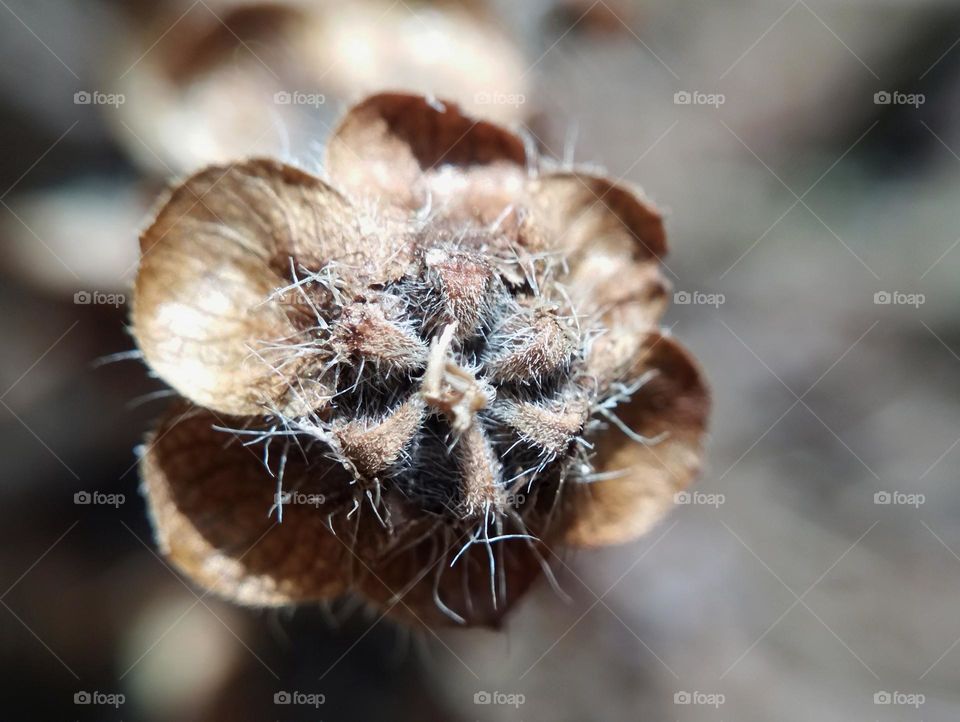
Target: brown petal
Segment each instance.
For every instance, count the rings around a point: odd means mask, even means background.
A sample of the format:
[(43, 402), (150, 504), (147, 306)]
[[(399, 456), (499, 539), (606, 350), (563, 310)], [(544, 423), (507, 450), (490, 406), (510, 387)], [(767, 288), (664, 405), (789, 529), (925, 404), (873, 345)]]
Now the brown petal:
[[(420, 534), (423, 538), (402, 551), (370, 563), (369, 570), (360, 584), (365, 595), (392, 616), (411, 624), (433, 627), (458, 624), (499, 628), (505, 616), (522, 597), (543, 571), (543, 560), (551, 556), (541, 543), (520, 538), (496, 540), (489, 547), (482, 542), (474, 543), (450, 566), (455, 556), (470, 539), (473, 530), (455, 532), (449, 527), (439, 526), (424, 535), (423, 525), (417, 525), (408, 535)], [(491, 584), (489, 551), (493, 554), (496, 571), (493, 590)], [(490, 528), (490, 537), (495, 537), (495, 531)]]
[(566, 281), (575, 297), (588, 308), (600, 311), (610, 324), (628, 322), (639, 328), (654, 324), (665, 307), (667, 286), (659, 271), (659, 261), (667, 252), (665, 231), (660, 213), (637, 193), (602, 177), (576, 173), (561, 173), (546, 176), (532, 183), (530, 189), (532, 212), (530, 225), (538, 227), (549, 248), (565, 252), (569, 269)]
[[(236, 435), (212, 428), (237, 419), (222, 420), (207, 411), (180, 404), (148, 439), (141, 465), (142, 485), (148, 500), (159, 548), (178, 568), (203, 587), (238, 602), (255, 605), (280, 605), (298, 601), (330, 598), (343, 592), (351, 562), (344, 547), (327, 526), (328, 514), (337, 510), (349, 480), (340, 468), (327, 462), (309, 468), (296, 451), (290, 452), (284, 471), (284, 490), (297, 492), (296, 503), (284, 504), (282, 523), (270, 514), (276, 498), (276, 481), (266, 471), (257, 450), (245, 446)], [(298, 503), (319, 494), (317, 503)]]
[(158, 177), (253, 155), (277, 155), (290, 148), (292, 157), (301, 157), (297, 151), (308, 151), (307, 136), (315, 137), (320, 123), (293, 105), (276, 104), (274, 93), (289, 88), (291, 67), (303, 68), (302, 54), (295, 51), (309, 14), (295, 3), (215, 2), (194, 5), (177, 1), (140, 4), (156, 6), (139, 22), (117, 34), (115, 52), (106, 53), (118, 90), (127, 98), (114, 118), (117, 140), (126, 143), (133, 158)]
[(659, 264), (655, 260), (634, 261), (622, 256), (609, 256), (599, 250), (583, 256), (572, 266), (570, 276), (566, 281), (572, 295), (580, 301), (578, 308), (581, 312), (592, 310), (598, 312), (606, 325), (613, 328), (626, 326), (637, 330), (655, 328), (666, 309), (668, 301), (669, 282), (662, 275)]
[(427, 99), (421, 96), (396, 93), (387, 93), (369, 97), (351, 109), (331, 137), (327, 149), (327, 169), (336, 184), (345, 190), (350, 197), (365, 198), (410, 210), (418, 209), (430, 202), (433, 208), (449, 204), (456, 205), (454, 215), (471, 215), (488, 223), (493, 221), (521, 189), (526, 161), (525, 146), (520, 138), (499, 126), (464, 115), (456, 104)]
[(687, 352), (672, 339), (654, 332), (641, 336), (623, 335), (603, 359), (592, 359), (598, 372), (608, 378), (636, 379), (649, 370), (654, 373), (629, 401), (611, 410), (635, 434), (650, 438), (667, 435), (655, 443), (643, 444), (631, 439), (614, 425), (596, 438), (595, 473), (614, 477), (588, 483), (567, 485), (565, 505), (570, 515), (565, 540), (572, 545), (593, 546), (625, 542), (642, 534), (672, 506), (674, 493), (686, 486), (699, 471), (704, 433), (710, 404), (709, 393), (698, 369)]
[(363, 267), (364, 255), (349, 203), (321, 181), (294, 168), (270, 160), (253, 160), (233, 166), (206, 168), (175, 189), (141, 238), (142, 256), (134, 292), (133, 331), (149, 365), (168, 383), (196, 403), (230, 414), (257, 414), (268, 408), (305, 410), (318, 407), (327, 391), (318, 382), (293, 389), (293, 379), (305, 376), (306, 360), (285, 349), (277, 353), (266, 350), (265, 345), (283, 340), (296, 343), (297, 330), (282, 305), (270, 297), (289, 283), (290, 263), (315, 270), (331, 259)]
[(611, 253), (629, 253), (634, 259), (659, 258), (666, 254), (666, 238), (662, 217), (654, 207), (637, 193), (604, 177), (572, 172), (546, 175), (531, 184), (530, 192), (538, 219), (551, 233), (550, 240), (555, 248), (565, 250), (569, 253), (588, 252), (599, 247)]
[[(125, 141), (136, 158), (159, 174), (254, 155), (310, 157), (317, 141), (325, 137), (341, 102), (387, 88), (400, 88), (454, 98), (487, 117), (513, 120), (525, 116), (526, 63), (502, 28), (481, 20), (448, 2), (412, 17), (407, 4), (370, 1), (348, 3), (246, 0), (208, 0), (204, 3), (173, 1), (136, 4), (158, 6), (149, 21), (118, 35), (121, 46), (111, 74), (128, 100), (114, 113), (118, 140)], [(310, 105), (297, 103), (298, 95)]]

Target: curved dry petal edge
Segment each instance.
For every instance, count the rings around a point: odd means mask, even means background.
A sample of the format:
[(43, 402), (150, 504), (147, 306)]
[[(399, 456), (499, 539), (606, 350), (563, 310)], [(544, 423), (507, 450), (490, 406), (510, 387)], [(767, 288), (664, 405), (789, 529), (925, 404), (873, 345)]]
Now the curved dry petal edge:
[(313, 176), (272, 160), (252, 160), (234, 165), (204, 169), (171, 191), (149, 228), (141, 236), (142, 255), (133, 295), (133, 332), (150, 366), (179, 392), (199, 404), (225, 413), (251, 415), (270, 409), (302, 412), (322, 405), (328, 392), (320, 383), (296, 381), (309, 376), (306, 360), (291, 350), (299, 334), (290, 313), (274, 295), (291, 282), (291, 262), (298, 268), (317, 269), (332, 259), (369, 267), (350, 206), (338, 193)]
[(139, 468), (160, 551), (197, 584), (222, 596), (249, 605), (280, 605), (307, 600), (329, 599), (345, 591), (353, 561), (342, 542), (334, 536), (327, 524), (329, 514), (350, 506), (338, 496), (348, 483), (339, 467), (325, 462), (324, 468), (307, 468), (296, 454), (290, 454), (284, 473), (284, 489), (299, 494), (293, 503), (284, 504), (282, 523), (271, 512), (276, 496), (276, 486), (255, 450), (245, 446), (237, 435), (212, 428), (238, 419), (221, 419), (205, 410), (179, 403), (150, 437)]
[(583, 308), (597, 312), (608, 327), (627, 324), (636, 330), (655, 326), (666, 307), (668, 284), (660, 272), (660, 260), (667, 252), (666, 236), (661, 214), (637, 192), (599, 176), (569, 172), (546, 175), (530, 183), (531, 226), (537, 227), (548, 248), (563, 251), (569, 269), (565, 281), (573, 297), (579, 299)]
[(151, 43), (156, 36), (174, 28), (179, 22), (177, 16), (186, 21), (177, 29), (177, 42), (161, 44), (157, 49), (160, 70), (173, 82), (183, 86), (222, 65), (236, 63), (237, 52), (251, 48), (278, 45), (296, 29), (307, 24), (310, 18), (305, 8), (297, 7), (293, 4), (246, 3), (241, 5), (222, 8), (220, 13), (188, 14), (186, 18), (180, 16), (181, 10), (169, 11), (150, 24), (150, 33), (141, 42)]
[(652, 258), (660, 260), (667, 252), (666, 235), (662, 215), (640, 192), (614, 182), (604, 177), (578, 172), (564, 172), (544, 175), (530, 183), (529, 192), (536, 219), (548, 233), (548, 241), (553, 248), (570, 254), (574, 262), (579, 254), (602, 250), (609, 254), (627, 254), (635, 260)]
[(657, 332), (630, 336), (626, 333), (618, 342), (619, 350), (609, 358), (595, 362), (605, 367), (608, 381), (614, 378), (639, 378), (647, 372), (651, 376), (627, 402), (611, 410), (623, 424), (635, 433), (652, 440), (663, 434), (660, 440), (643, 444), (631, 438), (619, 428), (612, 427), (597, 437), (594, 470), (601, 479), (588, 483), (571, 483), (565, 490), (564, 507), (569, 515), (566, 519), (565, 542), (572, 545), (590, 547), (626, 542), (643, 534), (672, 507), (675, 492), (686, 486), (699, 471), (710, 401), (709, 392), (698, 368), (689, 354), (675, 341)]
[(574, 266), (566, 282), (572, 296), (581, 300), (580, 309), (595, 311), (604, 325), (610, 328), (630, 328), (636, 330), (646, 330), (655, 328), (667, 307), (670, 285), (661, 272), (659, 262), (654, 259), (634, 261), (624, 257), (610, 256), (598, 251), (584, 256)]
[(449, 176), (442, 183), (432, 182), (438, 180), (443, 167), (450, 166), (468, 174), (475, 171), (480, 181), (476, 186), (495, 185), (489, 177), (490, 171), (500, 168), (512, 169), (511, 180), (515, 180), (516, 171), (526, 168), (526, 153), (523, 141), (513, 133), (488, 121), (478, 120), (466, 115), (453, 102), (432, 100), (417, 95), (398, 93), (384, 93), (369, 97), (351, 108), (327, 142), (326, 169), (337, 186), (344, 189), (350, 197), (371, 199), (376, 202), (412, 210), (422, 206), (432, 197), (443, 197), (446, 183), (460, 183), (459, 193), (476, 196), (469, 201), (474, 205), (488, 205), (486, 194), (463, 176)]

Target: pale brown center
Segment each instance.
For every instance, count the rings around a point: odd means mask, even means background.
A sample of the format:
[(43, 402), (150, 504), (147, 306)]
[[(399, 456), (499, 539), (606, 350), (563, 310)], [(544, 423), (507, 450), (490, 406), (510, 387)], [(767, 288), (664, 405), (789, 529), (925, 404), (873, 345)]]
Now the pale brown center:
[(454, 322), (446, 325), (441, 333), (432, 340), (426, 369), (421, 383), (420, 394), (427, 404), (444, 414), (448, 419), (453, 429), (458, 432), (466, 431), (472, 424), (475, 414), (489, 405), (495, 397), (495, 391), (489, 384), (477, 379), (474, 373), (456, 363), (449, 354), (457, 324)]

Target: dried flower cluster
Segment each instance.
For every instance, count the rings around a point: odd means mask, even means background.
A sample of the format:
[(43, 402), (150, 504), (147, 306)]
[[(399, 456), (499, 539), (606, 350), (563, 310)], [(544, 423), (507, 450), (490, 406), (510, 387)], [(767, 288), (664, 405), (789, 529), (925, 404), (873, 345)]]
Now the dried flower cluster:
[(276, 161), (256, 160), (203, 170), (174, 189), (141, 239), (142, 257), (134, 296), (133, 331), (151, 368), (186, 398), (148, 440), (141, 467), (161, 549), (184, 571), (207, 588), (247, 604), (268, 605), (330, 599), (351, 591), (408, 622), (494, 625), (566, 546), (602, 545), (634, 538), (660, 516), (698, 468), (709, 397), (688, 354), (656, 328), (667, 294), (658, 263), (666, 249), (661, 217), (633, 191), (591, 174), (543, 171), (517, 135), (464, 115), (453, 105), (411, 95), (385, 94), (369, 98), (350, 110), (327, 145), (326, 181)]

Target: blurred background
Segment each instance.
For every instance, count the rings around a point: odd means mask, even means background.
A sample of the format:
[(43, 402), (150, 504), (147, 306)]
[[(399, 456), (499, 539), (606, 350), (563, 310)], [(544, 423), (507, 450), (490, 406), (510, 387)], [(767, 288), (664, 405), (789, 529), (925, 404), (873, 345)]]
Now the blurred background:
[[(220, 0), (0, 0), (0, 519), (0, 707), (3, 719), (164, 720), (953, 720), (960, 717), (960, 405), (960, 3), (919, 0), (691, 0), (369, 1), (248, 3)], [(716, 398), (705, 474), (667, 519), (637, 544), (577, 555), (559, 574), (568, 602), (543, 585), (516, 610), (503, 633), (458, 630), (417, 636), (348, 605), (279, 611), (243, 610), (196, 591), (157, 558), (138, 485), (135, 448), (171, 398), (131, 352), (125, 305), (137, 257), (136, 238), (163, 184), (209, 162), (268, 152), (316, 170), (329, 126), (351, 101), (377, 88), (410, 88), (456, 99), (474, 112), (523, 128), (544, 155), (568, 164), (591, 164), (641, 186), (667, 212), (672, 251), (665, 264), (676, 295), (664, 323), (700, 358)]]

